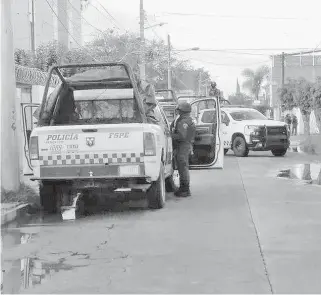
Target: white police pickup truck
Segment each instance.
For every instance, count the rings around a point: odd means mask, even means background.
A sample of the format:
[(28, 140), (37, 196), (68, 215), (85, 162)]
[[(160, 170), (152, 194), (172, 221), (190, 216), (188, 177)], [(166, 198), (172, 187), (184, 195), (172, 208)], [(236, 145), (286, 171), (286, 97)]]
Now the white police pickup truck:
[[(224, 154), (226, 154), (230, 148), (237, 157), (244, 157), (248, 155), (250, 150), (253, 151), (271, 151), (274, 156), (283, 156), (285, 155), (290, 144), (290, 133), (287, 126), (284, 122), (270, 120), (255, 109), (238, 106), (227, 105), (221, 107), (222, 125), (221, 123), (222, 132), (222, 136), (224, 147)], [(207, 124), (213, 120), (213, 110), (206, 109), (201, 112), (199, 124)]]
[[(161, 108), (157, 106), (156, 113), (160, 121), (159, 125), (148, 123), (144, 109), (143, 100), (139, 92), (131, 68), (125, 63), (108, 63), (102, 64), (54, 66), (50, 71), (42, 102), (39, 111), (37, 127), (32, 130), (29, 146), (30, 161), (33, 168), (33, 180), (39, 181), (41, 203), (45, 211), (53, 213), (74, 206), (80, 214), (92, 199), (99, 200), (115, 197), (133, 198), (137, 196), (147, 198), (149, 208), (159, 209), (164, 206), (166, 199), (166, 190), (175, 190), (174, 174), (172, 160), (172, 141), (168, 123), (165, 115)], [(47, 95), (50, 80), (53, 73), (58, 75), (61, 82), (50, 95)], [(67, 77), (62, 74), (81, 69), (79, 73)]]

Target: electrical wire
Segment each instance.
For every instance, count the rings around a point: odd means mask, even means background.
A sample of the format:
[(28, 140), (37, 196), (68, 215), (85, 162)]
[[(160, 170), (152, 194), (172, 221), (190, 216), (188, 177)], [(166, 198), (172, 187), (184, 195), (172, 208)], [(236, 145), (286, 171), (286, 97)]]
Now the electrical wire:
[(254, 65), (266, 63), (271, 61), (269, 60), (253, 63), (240, 65), (224, 64), (220, 64), (210, 61), (206, 61), (195, 58), (191, 58), (189, 59), (194, 60), (200, 62), (211, 64), (218, 66), (223, 66), (240, 67), (244, 67)]
[(103, 31), (90, 23), (90, 22), (86, 20), (86, 18), (82, 16), (82, 15), (75, 7), (70, 1), (71, 0), (67, 0), (70, 6), (77, 12), (81, 19), (82, 19), (89, 25), (93, 28), (102, 33), (103, 33)]
[(59, 21), (66, 31), (71, 37), (79, 47), (84, 48), (86, 52), (93, 60), (97, 62), (97, 61), (89, 52), (86, 48), (87, 47), (83, 47), (69, 31), (64, 24), (60, 19), (57, 14), (54, 10), (52, 6), (50, 4), (48, 0), (45, 0), (52, 11), (57, 18), (58, 22)]
[(94, 8), (105, 18), (107, 19), (105, 20), (108, 20), (113, 27), (119, 29), (120, 31), (120, 27), (119, 27), (113, 22), (104, 14), (95, 6), (91, 3), (87, 3)]
[(227, 15), (207, 14), (192, 13), (188, 13), (170, 12), (163, 12), (160, 14), (167, 15), (186, 16), (193, 16), (208, 17), (227, 18), (239, 18), (250, 19), (248, 18), (257, 19), (277, 20), (310, 20), (307, 18), (283, 18), (264, 16), (245, 16)]
[(96, 1), (103, 9), (114, 21), (114, 22), (122, 27), (123, 27), (124, 30), (126, 31), (126, 30), (123, 25), (114, 18), (111, 13), (109, 13), (107, 9), (99, 2), (101, 1), (96, 0)]

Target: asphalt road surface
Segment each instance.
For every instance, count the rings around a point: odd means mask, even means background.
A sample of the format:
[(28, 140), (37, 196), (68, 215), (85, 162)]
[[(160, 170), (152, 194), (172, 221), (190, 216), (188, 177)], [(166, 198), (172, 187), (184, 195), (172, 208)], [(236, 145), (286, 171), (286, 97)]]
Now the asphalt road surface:
[[(133, 208), (127, 205), (117, 206), (109, 212), (98, 212), (75, 221), (63, 222), (52, 216), (19, 228), (12, 228), (3, 233), (4, 248), (2, 257), (6, 270), (3, 282), (5, 291), (27, 293), (214, 293), (321, 293), (321, 186), (304, 185), (296, 181), (276, 178), (278, 170), (296, 164), (309, 162), (314, 160), (290, 152), (285, 158), (272, 157), (269, 153), (253, 153), (247, 158), (237, 158), (228, 154), (225, 158), (225, 170), (207, 170), (191, 171), (192, 187), (192, 198), (176, 200), (171, 194), (164, 210), (151, 211), (137, 205)], [(20, 243), (21, 233), (32, 238), (24, 245), (11, 246)], [(21, 284), (21, 269), (29, 280)], [(23, 264), (17, 259), (29, 257)]]

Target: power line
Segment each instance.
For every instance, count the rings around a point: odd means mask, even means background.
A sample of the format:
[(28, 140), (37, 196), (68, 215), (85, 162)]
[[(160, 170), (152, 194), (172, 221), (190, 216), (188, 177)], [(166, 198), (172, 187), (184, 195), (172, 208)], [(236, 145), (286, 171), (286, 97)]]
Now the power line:
[(245, 16), (227, 15), (207, 14), (189, 13), (169, 12), (164, 12), (160, 14), (168, 15), (187, 16), (195, 16), (208, 17), (227, 18), (242, 18), (247, 19), (251, 18), (256, 19), (278, 20), (310, 20), (307, 18), (283, 18), (264, 16)]
[(107, 9), (97, 0), (96, 1), (103, 9), (114, 21), (116, 23), (117, 25), (117, 23), (125, 29), (124, 26), (121, 25), (120, 22), (119, 22), (113, 17), (111, 13), (109, 13)]
[[(188, 52), (186, 51), (197, 52), (210, 52), (227, 53), (239, 55), (243, 55), (260, 56), (269, 56), (270, 54), (251, 53), (247, 52), (238, 52), (227, 50), (208, 49), (200, 49), (198, 50), (185, 50), (187, 51), (182, 50), (181, 52)], [(180, 52), (179, 50), (172, 50), (175, 52)]]
[(103, 32), (103, 31), (90, 23), (90, 22), (86, 20), (86, 18), (82, 16), (80, 12), (74, 7), (70, 1), (71, 0), (66, 0), (68, 1), (70, 6), (79, 14), (80, 18), (84, 20), (89, 25), (95, 29), (101, 32), (102, 34)]
[(112, 25), (120, 30), (120, 27), (118, 26), (108, 18), (107, 17), (106, 15), (101, 12), (98, 8), (91, 3), (89, 3), (89, 5), (96, 9), (98, 12), (108, 20), (108, 23), (109, 21)]
[(249, 64), (238, 65), (228, 64), (220, 64), (210, 61), (206, 61), (195, 58), (191, 58), (191, 60), (196, 60), (194, 61), (202, 62), (215, 65), (218, 66), (225, 66), (238, 67), (242, 67), (254, 65), (266, 63), (270, 61), (270, 60), (263, 61)]
[(87, 54), (95, 61), (97, 61), (88, 51), (87, 53), (87, 49), (80, 44), (78, 42), (69, 31), (64, 24), (60, 19), (57, 14), (54, 10), (52, 6), (50, 4), (48, 0), (45, 0), (52, 11), (57, 18), (58, 22), (59, 21), (66, 31), (68, 33), (78, 46), (84, 48)]
[[(201, 49), (204, 50), (211, 50), (222, 51), (226, 50), (231, 51), (269, 51), (276, 50), (274, 51), (289, 50), (309, 50), (312, 48), (301, 48), (297, 47), (299, 48), (232, 48), (214, 49)], [(177, 49), (177, 51), (183, 51), (186, 49)]]
[(120, 26), (117, 24), (120, 24), (123, 28), (126, 31), (124, 27), (115, 19), (101, 3), (97, 0), (95, 1), (102, 7), (104, 11), (108, 14), (109, 18), (101, 11), (95, 6), (91, 3), (89, 3), (89, 5), (96, 9), (99, 13), (103, 16), (115, 27), (120, 30), (121, 30)]

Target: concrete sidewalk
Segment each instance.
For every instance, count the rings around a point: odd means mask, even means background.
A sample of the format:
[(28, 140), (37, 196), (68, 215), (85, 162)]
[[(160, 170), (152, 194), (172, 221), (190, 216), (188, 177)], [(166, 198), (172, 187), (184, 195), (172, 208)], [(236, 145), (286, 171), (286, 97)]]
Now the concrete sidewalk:
[(245, 189), (259, 237), (266, 263), (268, 273), (274, 293), (299, 293), (303, 294), (312, 293), (321, 293), (321, 214), (321, 186), (304, 185), (294, 180), (276, 179), (278, 169), (294, 164), (307, 163), (304, 157), (298, 157), (294, 154), (289, 154), (283, 159), (274, 159), (269, 157), (238, 159)]

